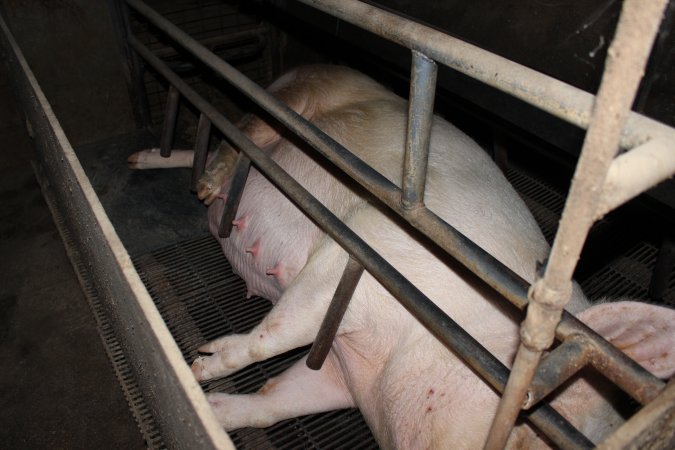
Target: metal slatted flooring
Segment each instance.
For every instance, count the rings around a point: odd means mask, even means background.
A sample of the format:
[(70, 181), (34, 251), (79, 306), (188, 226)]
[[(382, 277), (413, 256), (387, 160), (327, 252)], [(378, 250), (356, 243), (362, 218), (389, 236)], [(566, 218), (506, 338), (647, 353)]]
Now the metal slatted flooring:
[[(205, 237), (177, 244), (134, 259), (134, 264), (188, 363), (197, 358), (197, 348), (207, 341), (232, 333), (245, 333), (258, 323), (271, 308), (271, 303), (259, 297), (245, 299), (246, 289), (244, 281), (234, 275), (217, 242), (210, 235)], [(313, 448), (375, 449), (377, 445), (358, 410), (352, 409), (307, 416), (284, 421), (266, 429), (241, 429), (230, 434), (237, 448), (248, 449), (271, 448), (280, 449)], [(258, 390), (268, 378), (278, 375), (309, 350), (303, 347), (263, 362), (252, 365), (226, 378), (201, 384), (206, 392), (252, 393)]]
[[(245, 300), (245, 283), (232, 273), (216, 241), (210, 235), (169, 246), (134, 258), (135, 265), (188, 363), (197, 356), (196, 348), (204, 342), (231, 333), (242, 333), (253, 327), (272, 308), (270, 303), (258, 297)], [(343, 410), (291, 419), (265, 429), (241, 429), (231, 433), (235, 446), (243, 449), (350, 448), (378, 448), (358, 410)], [(645, 298), (657, 251), (652, 244), (641, 242), (584, 281), (582, 285), (590, 299), (599, 296)], [(132, 373), (92, 290), (87, 289), (109, 355), (129, 403), (150, 448), (164, 448), (164, 444), (140, 393)], [(545, 183), (534, 179), (515, 169), (510, 169), (508, 176), (532, 211), (548, 239), (552, 238), (565, 197)], [(306, 353), (307, 349), (300, 349), (251, 366), (227, 378), (202, 384), (205, 391), (220, 391), (232, 393), (254, 393), (268, 378), (278, 374)], [(675, 274), (672, 274), (666, 299), (671, 306), (675, 306)], [(82, 265), (80, 273), (87, 272)]]

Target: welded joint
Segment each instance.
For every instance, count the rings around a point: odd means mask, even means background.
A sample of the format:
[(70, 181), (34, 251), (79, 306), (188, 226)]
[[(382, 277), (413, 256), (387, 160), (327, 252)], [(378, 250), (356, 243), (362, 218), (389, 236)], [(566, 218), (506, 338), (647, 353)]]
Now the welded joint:
[(544, 278), (539, 278), (531, 287), (528, 293), (529, 301), (526, 318), (520, 329), (521, 342), (527, 349), (540, 352), (545, 350), (551, 346), (554, 340), (555, 334), (549, 331), (555, 329), (561, 318), (563, 309), (570, 299), (572, 292), (572, 281), (566, 284), (559, 290), (551, 288), (546, 282)]
[(527, 392), (522, 408), (527, 409), (531, 408), (585, 367), (592, 359), (595, 353), (595, 349), (586, 336), (578, 334), (569, 338), (541, 360), (534, 377)]

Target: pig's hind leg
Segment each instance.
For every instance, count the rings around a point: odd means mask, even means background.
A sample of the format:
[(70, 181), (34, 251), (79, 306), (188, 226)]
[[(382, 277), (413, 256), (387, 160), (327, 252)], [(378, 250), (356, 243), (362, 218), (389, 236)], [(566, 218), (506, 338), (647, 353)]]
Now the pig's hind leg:
[(282, 420), (304, 415), (352, 407), (356, 406), (344, 382), (343, 378), (329, 356), (321, 370), (315, 371), (307, 368), (305, 357), (277, 377), (269, 379), (263, 387), (255, 394), (239, 395), (220, 393), (207, 394), (207, 398), (221, 425), (228, 431), (245, 427), (268, 427)]
[(319, 328), (334, 292), (347, 259), (346, 253), (330, 239), (326, 238), (318, 250), (314, 253), (298, 276), (293, 281), (267, 316), (250, 333), (229, 335), (200, 347), (198, 351), (214, 354), (197, 358), (191, 367), (195, 376), (200, 381), (228, 375), (255, 362), (262, 361), (290, 350), (312, 343), (316, 337)]

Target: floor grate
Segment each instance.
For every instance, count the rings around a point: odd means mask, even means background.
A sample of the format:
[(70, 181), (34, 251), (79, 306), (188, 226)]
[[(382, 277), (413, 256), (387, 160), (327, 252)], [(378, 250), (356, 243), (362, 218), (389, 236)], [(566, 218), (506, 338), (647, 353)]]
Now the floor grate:
[[(187, 362), (191, 362), (197, 355), (197, 347), (205, 342), (230, 333), (245, 333), (257, 324), (271, 308), (271, 303), (259, 297), (247, 299), (244, 281), (234, 275), (217, 242), (210, 235), (170, 246), (135, 258), (134, 264)], [(265, 429), (242, 429), (229, 433), (238, 449), (271, 448), (280, 449), (313, 448), (375, 449), (377, 445), (358, 410), (350, 409), (319, 414), (287, 420)], [(252, 365), (224, 379), (203, 383), (202, 387), (208, 392), (251, 393), (257, 391), (267, 379), (279, 374), (307, 352), (307, 347), (286, 353), (275, 358)]]

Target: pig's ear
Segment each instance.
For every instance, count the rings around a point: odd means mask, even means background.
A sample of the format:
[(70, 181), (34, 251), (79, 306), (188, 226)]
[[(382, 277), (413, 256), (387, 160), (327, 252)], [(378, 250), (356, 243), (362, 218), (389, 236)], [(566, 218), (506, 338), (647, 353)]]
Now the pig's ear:
[(675, 310), (639, 302), (622, 301), (618, 302), (599, 304), (579, 314), (578, 318), (657, 377), (662, 378), (670, 378), (675, 372)]

